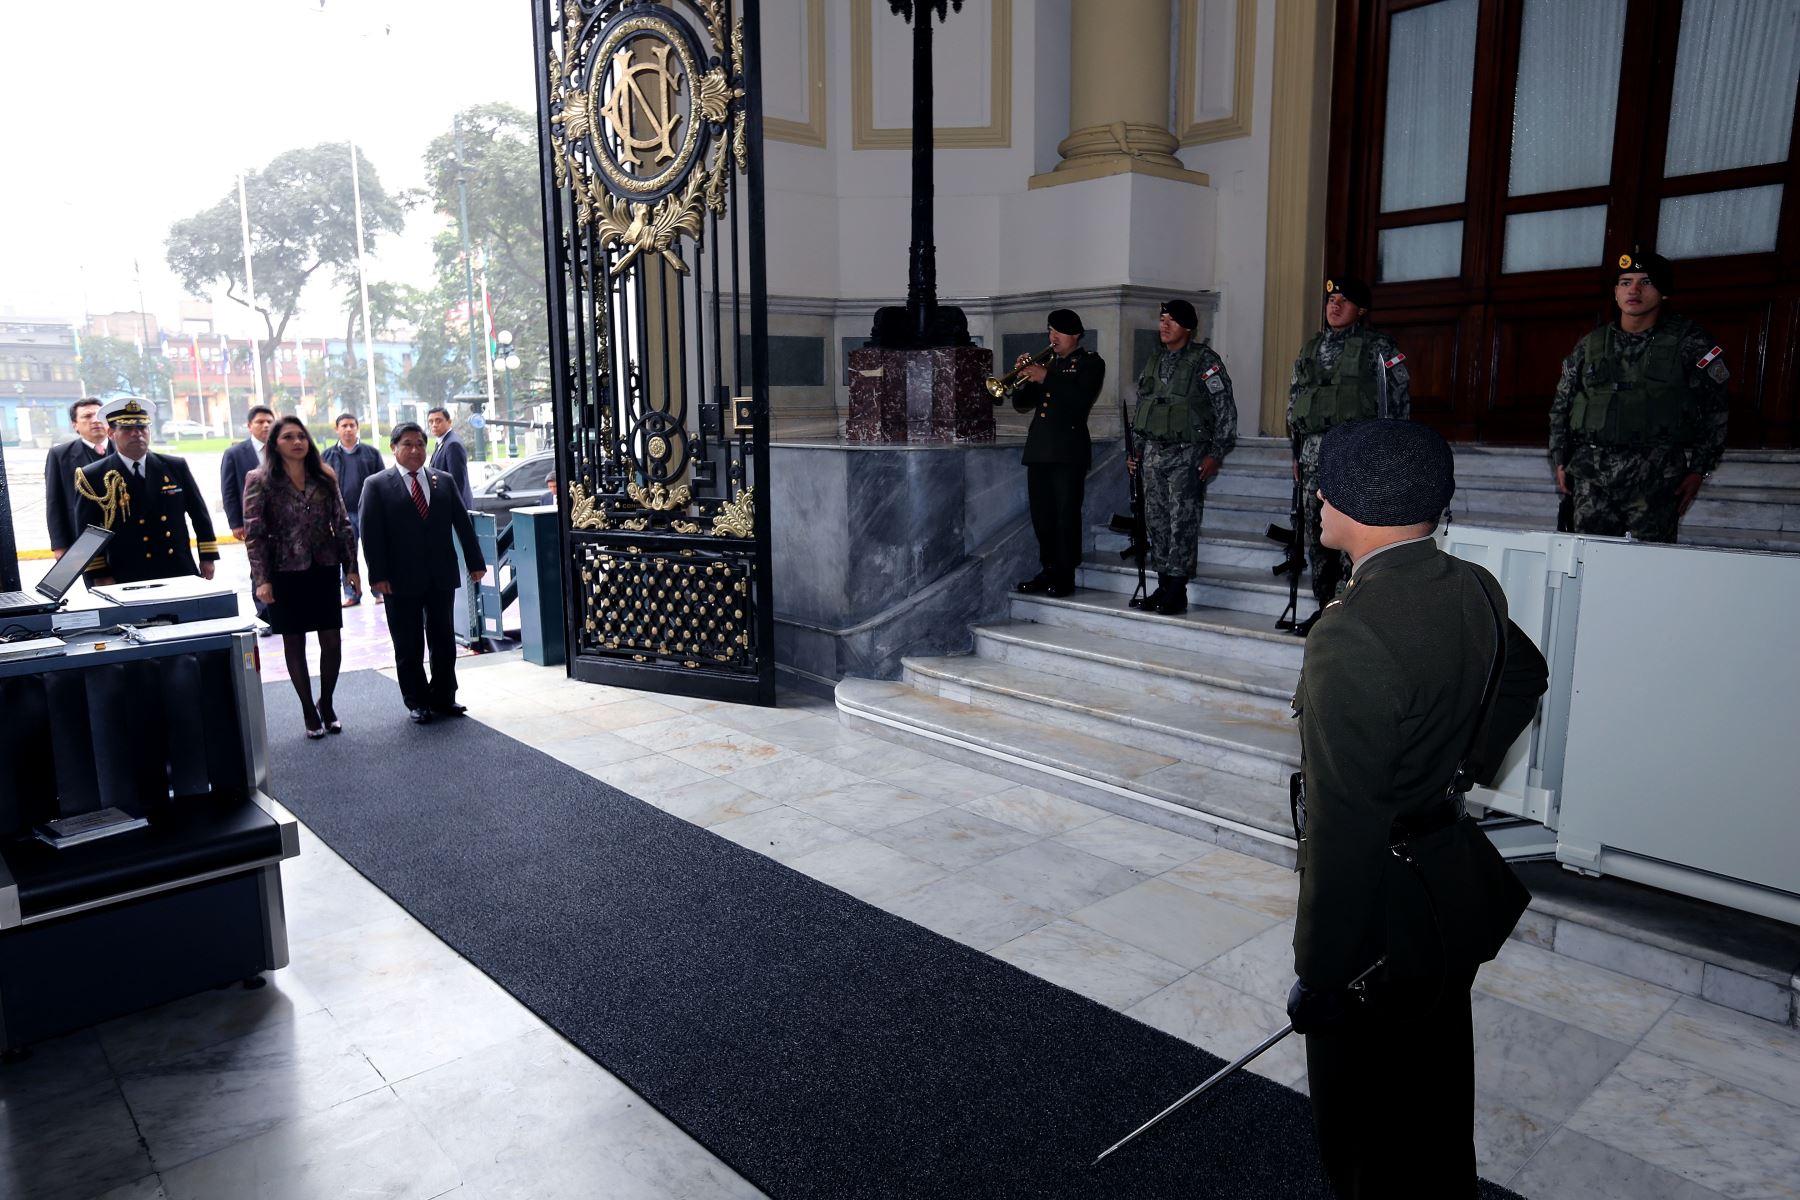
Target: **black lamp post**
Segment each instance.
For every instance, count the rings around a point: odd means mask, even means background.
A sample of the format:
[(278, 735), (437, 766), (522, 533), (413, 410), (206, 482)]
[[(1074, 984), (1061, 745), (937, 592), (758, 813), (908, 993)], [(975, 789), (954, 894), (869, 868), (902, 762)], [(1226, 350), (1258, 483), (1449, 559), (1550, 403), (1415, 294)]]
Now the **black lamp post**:
[(960, 308), (937, 304), (934, 231), (934, 154), (932, 12), (943, 22), (951, 9), (960, 12), (964, 0), (890, 0), (890, 9), (913, 25), (913, 114), (911, 225), (907, 300), (904, 307), (887, 306), (877, 311), (871, 341), (883, 348), (926, 348), (971, 345), (966, 317)]

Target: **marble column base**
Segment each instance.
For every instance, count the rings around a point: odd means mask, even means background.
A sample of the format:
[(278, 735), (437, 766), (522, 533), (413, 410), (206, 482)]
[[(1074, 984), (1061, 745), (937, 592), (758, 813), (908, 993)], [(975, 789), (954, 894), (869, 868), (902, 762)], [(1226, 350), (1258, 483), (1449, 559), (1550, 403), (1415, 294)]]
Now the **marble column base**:
[(850, 398), (846, 435), (851, 442), (885, 444), (936, 441), (991, 441), (995, 433), (993, 405), (982, 384), (992, 372), (993, 354), (989, 349), (974, 346), (916, 350), (897, 350), (866, 347), (849, 352)]

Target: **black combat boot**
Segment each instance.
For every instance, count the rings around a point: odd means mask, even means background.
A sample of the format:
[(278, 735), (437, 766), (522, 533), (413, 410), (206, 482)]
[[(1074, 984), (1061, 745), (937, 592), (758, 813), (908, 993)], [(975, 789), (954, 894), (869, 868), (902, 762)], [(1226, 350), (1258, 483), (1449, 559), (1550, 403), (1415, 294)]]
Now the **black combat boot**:
[(1187, 577), (1171, 576), (1168, 581), (1167, 589), (1162, 595), (1154, 611), (1164, 615), (1177, 615), (1187, 612), (1189, 604), (1186, 588), (1188, 582)]
[(1140, 608), (1145, 612), (1156, 612), (1161, 601), (1167, 593), (1170, 577), (1158, 572), (1156, 586), (1141, 600), (1133, 600), (1129, 602), (1130, 607)]

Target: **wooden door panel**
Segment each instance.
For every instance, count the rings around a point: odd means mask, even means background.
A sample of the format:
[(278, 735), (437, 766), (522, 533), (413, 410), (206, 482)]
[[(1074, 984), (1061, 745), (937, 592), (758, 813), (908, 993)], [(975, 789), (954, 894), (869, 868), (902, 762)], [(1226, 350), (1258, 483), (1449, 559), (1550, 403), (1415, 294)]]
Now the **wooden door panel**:
[(1671, 303), (1669, 307), (1701, 325), (1722, 350), (1731, 377), (1727, 386), (1732, 401), (1728, 445), (1734, 447), (1764, 447), (1763, 387), (1771, 305), (1761, 296), (1746, 303), (1744, 297), (1683, 296), (1680, 305)]
[(1378, 314), (1374, 326), (1393, 338), (1399, 350), (1403, 353), (1410, 378), (1410, 390), (1413, 419), (1423, 421), (1450, 436), (1448, 427), (1457, 423), (1450, 406), (1456, 391), (1460, 352), (1456, 314), (1435, 314), (1422, 318), (1401, 313)]
[(1490, 401), (1478, 424), (1477, 440), (1510, 445), (1547, 445), (1549, 413), (1564, 359), (1594, 326), (1590, 306), (1547, 310), (1538, 306), (1507, 305), (1492, 308), (1486, 358), (1492, 365), (1493, 380), (1488, 391)]

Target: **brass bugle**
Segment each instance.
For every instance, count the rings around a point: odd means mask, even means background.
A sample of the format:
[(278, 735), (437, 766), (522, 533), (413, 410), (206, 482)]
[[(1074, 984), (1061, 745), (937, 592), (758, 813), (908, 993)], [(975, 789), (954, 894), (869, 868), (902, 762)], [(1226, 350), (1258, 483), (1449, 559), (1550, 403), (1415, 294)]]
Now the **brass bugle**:
[(984, 385), (988, 393), (996, 404), (1007, 400), (1023, 381), (1023, 372), (1026, 366), (1046, 364), (1055, 354), (1054, 346), (1047, 346), (1030, 357), (1027, 362), (1000, 377), (991, 377), (986, 380)]

